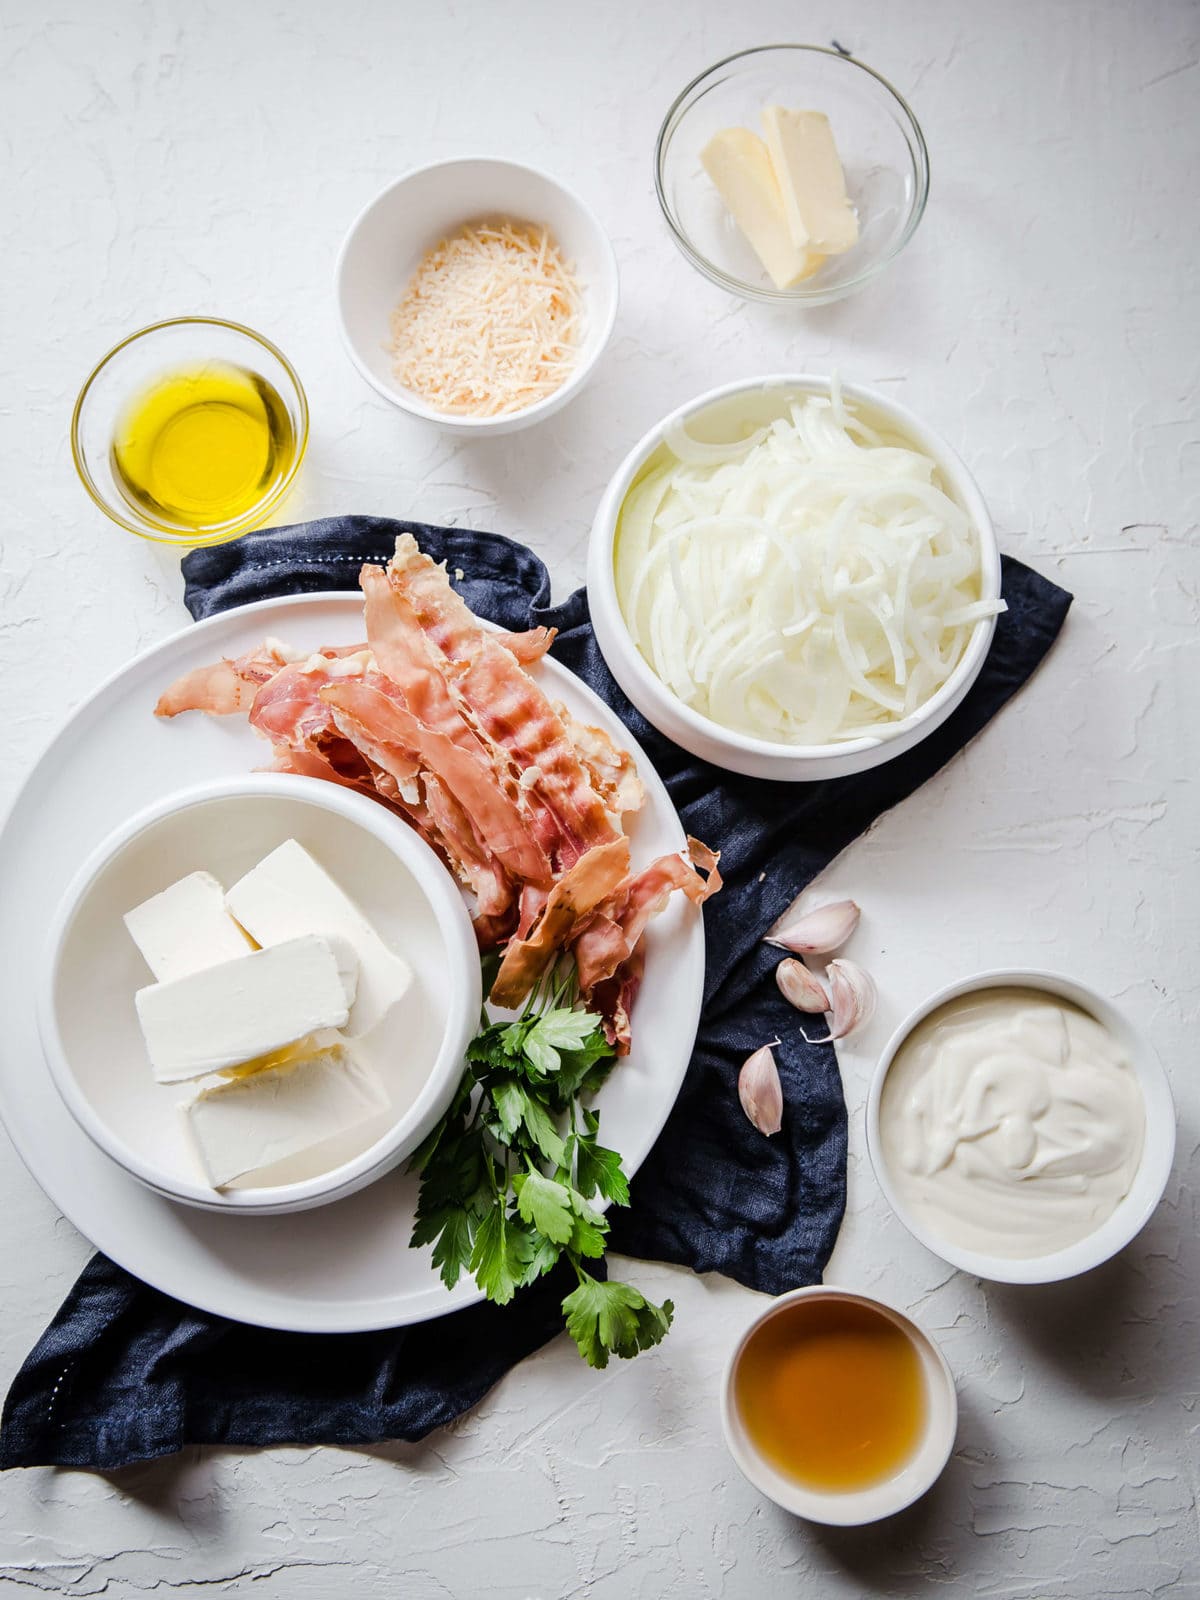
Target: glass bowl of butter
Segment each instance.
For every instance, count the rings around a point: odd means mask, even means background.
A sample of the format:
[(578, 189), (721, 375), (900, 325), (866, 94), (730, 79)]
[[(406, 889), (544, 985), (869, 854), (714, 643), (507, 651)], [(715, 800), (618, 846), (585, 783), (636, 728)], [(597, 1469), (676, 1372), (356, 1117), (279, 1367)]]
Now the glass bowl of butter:
[(876, 278), (906, 245), (923, 216), (929, 189), (928, 153), (920, 126), (906, 102), (882, 76), (838, 49), (792, 44), (752, 48), (723, 60), (690, 82), (667, 111), (656, 145), (656, 189), (663, 214), (682, 253), (710, 280), (738, 296), (769, 303), (822, 305), (852, 294)]

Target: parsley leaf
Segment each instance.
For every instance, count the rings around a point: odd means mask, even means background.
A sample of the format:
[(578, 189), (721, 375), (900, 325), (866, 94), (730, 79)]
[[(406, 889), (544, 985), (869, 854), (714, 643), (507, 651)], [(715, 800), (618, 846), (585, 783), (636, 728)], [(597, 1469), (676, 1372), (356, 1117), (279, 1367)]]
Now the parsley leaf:
[(627, 1205), (629, 1200), (628, 1180), (622, 1168), (620, 1154), (599, 1144), (593, 1135), (578, 1138), (576, 1157), (576, 1184), (583, 1197), (590, 1198), (598, 1191), (602, 1196), (618, 1205)]
[(579, 1255), (591, 1258), (598, 1258), (604, 1254), (608, 1224), (605, 1218), (587, 1205), (584, 1197), (576, 1189), (570, 1189), (571, 1204), (575, 1214), (569, 1244), (571, 1251)]
[(601, 1282), (584, 1273), (577, 1288), (563, 1300), (567, 1329), (588, 1364), (601, 1369), (607, 1366), (610, 1353), (626, 1360), (661, 1341), (671, 1325), (674, 1308), (669, 1299), (660, 1307), (649, 1302), (632, 1286), (617, 1282)]
[(513, 1079), (504, 1079), (491, 1084), (491, 1097), (500, 1125), (510, 1139), (521, 1125), (528, 1098), (526, 1092), (520, 1083)]
[(502, 1201), (498, 1196), (492, 1208), (487, 1212), (476, 1231), (470, 1266), (478, 1284), (492, 1301), (500, 1305), (507, 1304), (512, 1298), (518, 1283), (522, 1281), (532, 1252), (529, 1237), (524, 1231), (511, 1227)]
[[(548, 1239), (535, 1229), (530, 1229), (527, 1235), (530, 1254), (522, 1281), (522, 1285), (530, 1283), (551, 1270), (560, 1260), (562, 1246)], [(518, 1226), (510, 1217), (510, 1228)]]
[(542, 1102), (527, 1095), (522, 1114), (524, 1126), (531, 1140), (546, 1160), (556, 1167), (562, 1163), (565, 1151), (564, 1143), (555, 1126), (551, 1115)]
[(560, 1008), (543, 1014), (525, 1034), (522, 1045), (523, 1052), (542, 1076), (549, 1077), (558, 1072), (562, 1061), (561, 1050), (576, 1051), (599, 1029), (599, 1019), (582, 1012)]
[(420, 1172), (428, 1163), (444, 1138), (463, 1132), (463, 1118), (472, 1090), (472, 1075), (468, 1070), (462, 1077), (444, 1117), (421, 1143), (410, 1159), (410, 1170)]
[(567, 1243), (572, 1236), (575, 1220), (573, 1215), (570, 1190), (561, 1183), (546, 1177), (532, 1167), (525, 1173), (516, 1175), (513, 1182), (521, 1218), (535, 1226), (546, 1238), (560, 1245)]
[(472, 1216), (465, 1208), (453, 1206), (444, 1206), (418, 1216), (410, 1241), (412, 1247), (434, 1242), (432, 1257), (434, 1265), (440, 1269), (440, 1277), (448, 1289), (454, 1288), (462, 1271), (469, 1265), (472, 1254)]
[(603, 1083), (616, 1063), (615, 1049), (605, 1037), (602, 1029), (597, 1029), (578, 1049), (560, 1051), (561, 1063), (551, 1086), (557, 1106), (565, 1108), (580, 1095), (595, 1092)]
[(557, 1008), (541, 1015), (532, 1031), (545, 1043), (559, 1049), (579, 1050), (588, 1038), (601, 1032), (601, 1019), (593, 1013), (569, 1008)]

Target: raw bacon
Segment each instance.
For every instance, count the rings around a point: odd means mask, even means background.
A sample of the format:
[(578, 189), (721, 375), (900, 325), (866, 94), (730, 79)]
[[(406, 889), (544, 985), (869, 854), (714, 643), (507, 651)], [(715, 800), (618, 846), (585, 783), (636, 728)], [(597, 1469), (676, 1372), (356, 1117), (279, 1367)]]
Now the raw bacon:
[(596, 792), (610, 812), (619, 817), (641, 810), (645, 802), (645, 790), (630, 752), (617, 748), (604, 730), (578, 721), (559, 703), (554, 707)]
[(546, 654), (557, 634), (557, 629), (540, 626), (521, 632), (502, 632), (497, 635), (498, 642), (510, 651), (519, 663), (525, 666), (534, 664)]
[(423, 768), (437, 775), (470, 818), (480, 842), (517, 881), (547, 885), (554, 880), (550, 865), (511, 794), (498, 781), (483, 747), (460, 735), (433, 707), (434, 726), (412, 706), (410, 696), (382, 674), (374, 673), (361, 680), (352, 679), (329, 682), (319, 691), (323, 704), (344, 714), (350, 728), (360, 728), (368, 739), (415, 754)]
[(580, 858), (553, 887), (536, 925), (526, 938), (510, 940), (489, 997), (496, 1006), (515, 1007), (523, 1002), (547, 967), (569, 942), (575, 929), (605, 900), (628, 873), (630, 855), (628, 839), (622, 837), (593, 849)]
[(687, 858), (682, 854), (666, 854), (618, 885), (610, 896), (597, 905), (591, 919), (580, 927), (573, 946), (581, 993), (588, 999), (598, 987), (614, 976), (638, 947), (650, 919), (664, 909), (674, 889), (682, 891), (693, 904), (701, 905), (721, 887), (717, 853), (689, 836)]
[(401, 535), (387, 576), (412, 627), (426, 629), (450, 667), (448, 682), (482, 732), (504, 751), (521, 774), (531, 803), (541, 802), (550, 812), (561, 837), (555, 855), (559, 870), (566, 870), (591, 846), (611, 841), (619, 834), (554, 706), (495, 634), (486, 631), (450, 586), (444, 569), (421, 552), (410, 535)]
[(628, 1055), (631, 1043), (631, 1011), (643, 978), (645, 963), (645, 943), (642, 939), (614, 974), (594, 990), (589, 1001), (589, 1008), (601, 1015), (606, 1038), (620, 1056)]
[[(446, 570), (423, 553), (411, 535), (400, 535), (388, 571), (392, 582), (406, 594), (428, 636), (449, 660), (466, 660), (473, 653), (474, 642), (482, 630), (478, 619), (450, 584)], [(501, 631), (488, 635), (512, 654), (522, 666), (532, 665), (545, 656), (558, 630), (541, 626), (518, 632)]]
[(161, 696), (155, 707), (155, 716), (169, 718), (191, 709), (221, 716), (250, 711), (259, 688), (289, 663), (289, 658), (274, 641), (268, 641), (256, 650), (235, 659), (226, 658), (216, 663), (195, 669), (175, 681)]
[(254, 651), (189, 672), (165, 691), (154, 710), (164, 718), (194, 709), (221, 716), (242, 712), (274, 749), (274, 769), (339, 782), (386, 805), (420, 833), (475, 899), (475, 929), (482, 949), (504, 947), (490, 999), (498, 1006), (519, 1006), (562, 952), (573, 953), (584, 1002), (603, 1018), (606, 1035), (622, 1055), (629, 1049), (631, 1009), (644, 971), (646, 925), (677, 889), (699, 905), (720, 886), (716, 855), (693, 839), (688, 854), (666, 855), (634, 874), (620, 818), (643, 805), (644, 791), (631, 758), (602, 730), (579, 721), (549, 699), (525, 667), (541, 659), (555, 635), (546, 627), (507, 633), (486, 629), (452, 589), (445, 573), (405, 534), (388, 569), (366, 565), (359, 576), (365, 599), (366, 642), (301, 655), (271, 638)]

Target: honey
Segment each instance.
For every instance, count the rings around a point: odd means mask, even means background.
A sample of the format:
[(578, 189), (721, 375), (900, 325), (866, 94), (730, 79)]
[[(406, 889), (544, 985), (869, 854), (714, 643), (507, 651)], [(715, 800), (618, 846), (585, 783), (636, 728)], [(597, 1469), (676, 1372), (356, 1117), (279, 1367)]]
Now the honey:
[(804, 1488), (822, 1492), (850, 1492), (868, 1488), (894, 1475), (914, 1455), (926, 1425), (926, 1401), (921, 1359), (907, 1334), (880, 1311), (847, 1300), (814, 1298), (795, 1301), (761, 1324), (751, 1335), (738, 1360), (734, 1376), (734, 1399), (749, 1441), (771, 1466)]
[(160, 525), (204, 530), (235, 521), (253, 510), (289, 472), (298, 446), (290, 415), (279, 393), (261, 376), (233, 364), (213, 361), (191, 369), (165, 374), (132, 401), (117, 425), (111, 453), (114, 478), (135, 510)]

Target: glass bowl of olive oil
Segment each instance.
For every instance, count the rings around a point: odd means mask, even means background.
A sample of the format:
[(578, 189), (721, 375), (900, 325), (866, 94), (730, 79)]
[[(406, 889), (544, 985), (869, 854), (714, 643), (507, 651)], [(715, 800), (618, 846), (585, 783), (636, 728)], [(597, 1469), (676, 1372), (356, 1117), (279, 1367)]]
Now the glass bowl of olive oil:
[(247, 327), (216, 318), (184, 317), (157, 323), (127, 337), (100, 361), (80, 391), (72, 420), (71, 441), (74, 461), (85, 488), (104, 513), (131, 533), (160, 542), (187, 547), (223, 543), (263, 524), (291, 488), (305, 452), (308, 433), (308, 403), (296, 372), (277, 347)]

